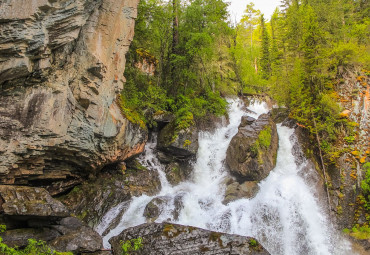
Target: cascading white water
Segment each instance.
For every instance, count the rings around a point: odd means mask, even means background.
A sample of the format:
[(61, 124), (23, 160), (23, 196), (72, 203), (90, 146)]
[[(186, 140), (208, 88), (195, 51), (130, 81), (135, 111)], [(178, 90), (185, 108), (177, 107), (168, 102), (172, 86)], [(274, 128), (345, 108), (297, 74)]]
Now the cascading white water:
[[(201, 133), (199, 139), (199, 148), (191, 181), (181, 183), (176, 186), (171, 186), (166, 179), (162, 166), (156, 157), (154, 151), (156, 144), (155, 140), (147, 144), (145, 153), (140, 159), (141, 163), (150, 169), (159, 172), (162, 188), (158, 195), (151, 197), (145, 195), (133, 199), (130, 205), (122, 217), (118, 226), (111, 230), (104, 238), (104, 247), (109, 247), (108, 239), (117, 235), (124, 229), (144, 223), (146, 220), (143, 214), (146, 205), (155, 197), (166, 197), (166, 203), (162, 204), (161, 213), (156, 222), (170, 221), (175, 223), (194, 226), (211, 230), (254, 237), (272, 254), (352, 254), (348, 243), (344, 241), (335, 233), (308, 184), (299, 174), (306, 163), (297, 164), (292, 152), (294, 140), (293, 129), (278, 125), (279, 145), (277, 163), (275, 168), (266, 179), (259, 184), (260, 190), (253, 199), (240, 199), (223, 205), (225, 189), (224, 179), (229, 175), (224, 165), (227, 148), (233, 136), (237, 133), (242, 115), (249, 115), (256, 118), (261, 114), (269, 112), (267, 106), (263, 103), (256, 101), (247, 108), (251, 111), (246, 112), (240, 100), (230, 100), (230, 106), (229, 115), (230, 123), (226, 126), (218, 128), (214, 133)], [(106, 214), (97, 230), (101, 235), (117, 213), (117, 209), (124, 206), (120, 204)], [(177, 220), (174, 219), (175, 199), (181, 198), (183, 207)]]

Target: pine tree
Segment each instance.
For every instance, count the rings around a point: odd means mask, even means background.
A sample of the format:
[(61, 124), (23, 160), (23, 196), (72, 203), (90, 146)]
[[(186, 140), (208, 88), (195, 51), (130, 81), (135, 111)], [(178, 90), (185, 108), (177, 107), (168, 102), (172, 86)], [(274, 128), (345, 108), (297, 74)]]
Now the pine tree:
[(318, 92), (317, 90), (321, 84), (321, 78), (322, 60), (321, 51), (323, 40), (321, 29), (320, 29), (316, 14), (312, 7), (309, 5), (305, 5), (304, 10), (303, 35), (302, 49), (303, 55), (303, 62), (306, 75), (306, 82), (309, 86), (312, 93), (316, 94)]
[(270, 24), (271, 26), (271, 38), (272, 40), (270, 56), (271, 54), (271, 67), (272, 71), (275, 71), (278, 67), (280, 65), (279, 60), (280, 57), (277, 40), (277, 30), (279, 15), (279, 11), (280, 10), (276, 9), (271, 18)]
[(270, 77), (271, 73), (271, 68), (270, 49), (270, 38), (265, 24), (264, 15), (261, 15), (261, 34), (262, 38), (261, 57), (260, 61), (261, 71), (261, 75), (264, 79), (268, 79)]

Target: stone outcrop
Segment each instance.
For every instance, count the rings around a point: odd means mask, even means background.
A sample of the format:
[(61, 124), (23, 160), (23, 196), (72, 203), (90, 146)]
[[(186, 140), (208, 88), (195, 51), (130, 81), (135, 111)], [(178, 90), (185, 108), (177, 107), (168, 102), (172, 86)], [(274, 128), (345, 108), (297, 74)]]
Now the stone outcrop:
[(5, 215), (12, 216), (27, 216), (55, 218), (60, 218), (69, 216), (69, 212), (67, 208), (59, 201), (53, 199), (45, 189), (41, 188), (24, 187), (18, 186), (0, 185), (0, 212)]
[(194, 126), (188, 127), (190, 128), (180, 130), (176, 130), (176, 124), (174, 120), (168, 124), (159, 132), (158, 139), (158, 146), (157, 144), (158, 149), (162, 151), (167, 154), (171, 155), (179, 159), (184, 159), (196, 156), (196, 154), (199, 146), (198, 141), (198, 129)]
[(60, 225), (54, 226), (52, 227), (62, 234), (62, 235), (50, 241), (48, 244), (56, 250), (63, 252), (71, 251), (76, 253), (87, 252), (93, 252), (101, 250), (103, 248), (101, 236), (99, 234), (76, 218), (70, 217), (64, 219), (60, 221)]
[(94, 175), (105, 165), (124, 160), (143, 151), (147, 133), (124, 118), (116, 102), (117, 96), (123, 88), (124, 80), (125, 56), (134, 34), (134, 18), (136, 17), (138, 0), (82, 0), (70, 1), (58, 0), (54, 1), (42, 0), (0, 1), (0, 184), (29, 184), (48, 187), (55, 194), (68, 190), (88, 176)]
[(226, 186), (225, 197), (223, 201), (224, 205), (235, 200), (244, 198), (248, 198), (248, 199), (252, 198), (257, 194), (259, 190), (258, 183), (254, 181), (247, 181), (243, 183), (240, 184), (239, 182), (235, 181), (231, 178), (230, 179), (226, 181)]
[(70, 216), (70, 213), (66, 206), (59, 201), (52, 198), (48, 192), (43, 188), (16, 186), (4, 185), (0, 185), (0, 224), (5, 224), (8, 230), (0, 234), (4, 243), (12, 247), (16, 246), (22, 247), (27, 245), (29, 239), (41, 240), (46, 242), (58, 251), (70, 251), (79, 252), (84, 251), (93, 252), (102, 249), (102, 239), (99, 234), (78, 219)]
[(263, 114), (256, 120), (251, 117), (243, 117), (237, 134), (232, 139), (227, 151), (226, 160), (227, 166), (229, 167), (231, 174), (237, 178), (240, 183), (246, 181), (259, 181), (265, 178), (274, 167), (276, 163), (276, 159), (278, 146), (278, 137), (276, 125), (268, 114)]
[(38, 221), (37, 226), (28, 225), (27, 228), (15, 229), (8, 230), (1, 234), (0, 235), (3, 239), (4, 243), (11, 247), (17, 246), (19, 247), (23, 247), (27, 245), (29, 239), (41, 240), (47, 242), (48, 245), (54, 249), (60, 251), (69, 251), (77, 253), (86, 252), (91, 252), (100, 251), (102, 248), (102, 239), (99, 234), (76, 218), (70, 217), (54, 222), (51, 224), (46, 222)]
[(183, 197), (180, 195), (173, 198), (172, 198), (168, 196), (163, 196), (157, 197), (153, 199), (146, 205), (143, 216), (147, 218), (147, 222), (154, 222), (160, 216), (163, 211), (163, 208), (167, 208), (165, 209), (168, 210), (168, 208), (172, 208), (171, 211), (171, 215), (169, 215), (173, 220), (177, 221), (182, 209), (183, 209), (184, 205), (183, 204)]
[(133, 239), (142, 238), (142, 247), (136, 251), (130, 252), (130, 254), (176, 254), (203, 255), (230, 254), (234, 255), (243, 254), (269, 254), (257, 241), (252, 238), (213, 232), (193, 227), (164, 223), (159, 224), (155, 223), (151, 224), (146, 224), (125, 230), (119, 235), (110, 239), (109, 242), (111, 243), (114, 254), (121, 254), (122, 252), (120, 241), (128, 241)]
[[(96, 227), (100, 222), (103, 216), (112, 208), (123, 202), (129, 202), (133, 196), (140, 196), (144, 194), (149, 195), (153, 195), (159, 192), (161, 188), (159, 177), (157, 172), (148, 170), (144, 167), (141, 166), (140, 169), (134, 169), (130, 168), (126, 169), (124, 173), (115, 171), (110, 171), (99, 174), (95, 180), (90, 180), (75, 188), (60, 200), (68, 207), (70, 211), (92, 227)], [(122, 214), (125, 210), (121, 210)]]

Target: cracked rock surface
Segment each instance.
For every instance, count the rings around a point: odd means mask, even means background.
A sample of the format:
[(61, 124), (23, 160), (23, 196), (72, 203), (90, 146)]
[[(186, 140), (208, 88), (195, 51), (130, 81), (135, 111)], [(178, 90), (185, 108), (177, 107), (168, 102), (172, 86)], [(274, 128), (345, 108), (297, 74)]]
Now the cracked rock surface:
[(78, 0), (74, 1), (58, 0), (22, 0), (12, 1), (0, 1), (0, 184), (34, 185), (48, 188), (53, 183), (52, 191), (53, 195), (66, 191), (90, 175), (94, 175), (105, 165), (126, 159), (143, 151), (148, 133), (124, 118), (116, 101), (125, 81), (123, 74), (125, 66), (125, 56), (134, 34), (134, 20), (136, 16), (138, 0)]

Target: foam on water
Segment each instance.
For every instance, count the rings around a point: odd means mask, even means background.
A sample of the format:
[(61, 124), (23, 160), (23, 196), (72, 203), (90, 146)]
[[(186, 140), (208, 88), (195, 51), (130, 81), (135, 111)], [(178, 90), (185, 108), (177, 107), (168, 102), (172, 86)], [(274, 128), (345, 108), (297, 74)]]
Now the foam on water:
[[(122, 217), (118, 226), (110, 231), (104, 238), (104, 246), (109, 247), (108, 240), (112, 237), (118, 235), (122, 230), (147, 222), (143, 214), (146, 205), (155, 197), (166, 197), (166, 201), (161, 209), (161, 214), (156, 222), (170, 221), (178, 224), (195, 226), (211, 230), (256, 237), (271, 254), (353, 254), (348, 243), (340, 238), (334, 230), (314, 195), (314, 192), (299, 173), (307, 163), (296, 164), (293, 152), (293, 146), (295, 141), (294, 130), (278, 124), (279, 146), (276, 167), (265, 180), (259, 184), (260, 190), (253, 199), (240, 199), (223, 205), (225, 186), (224, 181), (228, 174), (224, 164), (227, 149), (232, 138), (236, 134), (243, 115), (249, 115), (256, 118), (261, 114), (269, 112), (266, 104), (256, 101), (249, 106), (247, 112), (241, 100), (230, 100), (229, 119), (229, 125), (218, 128), (214, 133), (200, 133), (199, 138), (199, 148), (191, 180), (172, 187), (167, 180), (163, 171), (163, 167), (155, 156), (156, 139), (146, 145), (145, 153), (140, 159), (141, 163), (150, 169), (159, 172), (162, 188), (158, 195), (151, 197), (144, 195), (133, 199), (130, 205)], [(109, 211), (104, 217), (97, 229), (100, 234), (104, 232), (123, 205), (118, 205)], [(174, 219), (175, 199), (181, 198), (183, 207), (177, 220)]]

